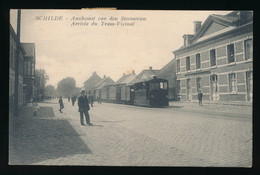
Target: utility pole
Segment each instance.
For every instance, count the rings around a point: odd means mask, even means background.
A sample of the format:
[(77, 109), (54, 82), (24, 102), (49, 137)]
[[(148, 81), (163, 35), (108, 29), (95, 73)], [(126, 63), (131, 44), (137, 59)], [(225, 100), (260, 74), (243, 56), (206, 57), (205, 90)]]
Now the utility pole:
[(20, 31), (21, 15), (21, 9), (18, 9), (17, 16), (17, 43), (16, 43), (17, 45), (15, 57), (15, 84), (14, 101), (14, 115), (17, 116), (18, 116), (19, 97), (19, 66), (20, 62), (19, 61), (20, 57), (19, 59), (20, 51)]

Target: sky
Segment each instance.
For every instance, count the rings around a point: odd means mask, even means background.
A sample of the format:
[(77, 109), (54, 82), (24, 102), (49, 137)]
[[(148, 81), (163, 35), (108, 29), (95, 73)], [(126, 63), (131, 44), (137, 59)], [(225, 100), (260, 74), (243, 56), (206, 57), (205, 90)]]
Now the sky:
[[(145, 69), (149, 69), (150, 65), (154, 69), (160, 69), (174, 58), (173, 51), (179, 48), (183, 45), (183, 34), (194, 34), (193, 21), (202, 21), (202, 24), (210, 14), (218, 14), (225, 15), (231, 11), (182, 11), (128, 10), (30, 10), (21, 9), (21, 43), (35, 43), (36, 51), (36, 69), (45, 69), (49, 79), (46, 85), (52, 85), (57, 88), (58, 82), (67, 77), (71, 77), (75, 78), (77, 87), (83, 87), (83, 83), (95, 72), (101, 77), (105, 75), (111, 77), (115, 82), (125, 73), (129, 73), (135, 70), (136, 75)], [(17, 10), (10, 10), (10, 22), (16, 32)], [(50, 17), (63, 20), (45, 20)], [(112, 17), (118, 20), (109, 20)], [(76, 23), (80, 23), (80, 25), (72, 25)], [(77, 19), (84, 17), (84, 20)], [(140, 18), (144, 20), (135, 20)], [(93, 22), (98, 25), (92, 25)]]

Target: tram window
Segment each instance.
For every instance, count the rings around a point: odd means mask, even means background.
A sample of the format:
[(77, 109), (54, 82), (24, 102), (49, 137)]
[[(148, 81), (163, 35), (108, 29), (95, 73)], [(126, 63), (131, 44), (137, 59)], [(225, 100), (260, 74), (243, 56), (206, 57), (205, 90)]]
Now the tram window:
[(158, 82), (156, 83), (155, 84), (155, 89), (158, 90), (159, 88), (160, 87)]
[(166, 82), (164, 82), (164, 89), (168, 89), (167, 88), (168, 83)]
[(163, 82), (160, 82), (160, 89), (164, 89)]

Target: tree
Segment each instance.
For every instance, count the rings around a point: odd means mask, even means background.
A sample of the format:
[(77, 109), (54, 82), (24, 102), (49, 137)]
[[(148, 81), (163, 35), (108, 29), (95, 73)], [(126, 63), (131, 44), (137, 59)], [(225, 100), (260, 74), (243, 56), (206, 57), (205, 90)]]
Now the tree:
[(45, 96), (51, 97), (56, 96), (55, 91), (56, 93), (55, 87), (51, 85), (47, 85), (45, 88)]
[(46, 83), (49, 78), (44, 69), (36, 69), (35, 72), (35, 80), (36, 94), (36, 98), (41, 101), (42, 101), (44, 96), (45, 96), (45, 87)]
[(75, 79), (71, 77), (68, 77), (63, 79), (58, 83), (57, 90), (57, 94), (60, 96), (72, 96), (74, 91), (75, 91), (76, 87), (76, 83)]

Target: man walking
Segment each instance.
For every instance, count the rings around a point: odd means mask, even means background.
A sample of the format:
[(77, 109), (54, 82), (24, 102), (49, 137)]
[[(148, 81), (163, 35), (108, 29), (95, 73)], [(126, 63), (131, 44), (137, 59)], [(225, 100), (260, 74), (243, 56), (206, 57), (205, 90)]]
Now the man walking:
[(84, 120), (83, 115), (85, 115), (86, 121), (88, 125), (93, 125), (90, 122), (89, 112), (88, 114), (89, 109), (90, 109), (88, 100), (85, 94), (85, 90), (81, 90), (81, 94), (78, 98), (78, 112), (80, 112), (80, 119), (81, 125), (84, 125)]

